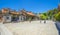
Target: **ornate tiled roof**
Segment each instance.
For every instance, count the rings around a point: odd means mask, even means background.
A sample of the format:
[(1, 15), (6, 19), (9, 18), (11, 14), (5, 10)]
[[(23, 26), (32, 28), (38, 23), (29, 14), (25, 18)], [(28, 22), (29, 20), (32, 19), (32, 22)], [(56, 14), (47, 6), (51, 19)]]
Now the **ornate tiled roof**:
[(32, 12), (27, 12), (28, 15), (35, 16)]
[(18, 15), (23, 14), (24, 16), (28, 15), (35, 16), (33, 13), (28, 11), (27, 13), (25, 9), (24, 11), (24, 9), (19, 12), (12, 10), (11, 10), (8, 8), (3, 8), (2, 10), (2, 14), (10, 14), (14, 15), (12, 14)]
[(9, 9), (7, 8), (3, 8), (2, 11), (2, 13), (8, 13), (9, 11)]
[(17, 12), (11, 12), (11, 14), (14, 14), (19, 15), (21, 13)]

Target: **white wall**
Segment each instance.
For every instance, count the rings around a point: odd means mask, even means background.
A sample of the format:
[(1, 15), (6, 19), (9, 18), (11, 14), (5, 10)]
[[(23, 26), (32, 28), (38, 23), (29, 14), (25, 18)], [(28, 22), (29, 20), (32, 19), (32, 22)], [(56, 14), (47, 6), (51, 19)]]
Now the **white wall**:
[(24, 17), (26, 20), (26, 17), (22, 15), (19, 16), (19, 21), (24, 21)]
[[(4, 21), (7, 22), (11, 22), (11, 15), (7, 16), (3, 16)], [(9, 19), (7, 19), (8, 16)]]

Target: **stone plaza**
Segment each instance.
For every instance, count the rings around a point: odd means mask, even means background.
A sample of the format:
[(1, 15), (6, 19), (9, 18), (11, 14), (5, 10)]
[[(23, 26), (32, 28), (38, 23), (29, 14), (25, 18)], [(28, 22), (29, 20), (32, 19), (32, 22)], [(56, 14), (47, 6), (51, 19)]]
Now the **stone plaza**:
[(0, 31), (1, 35), (58, 35), (58, 31), (55, 25), (55, 22), (54, 22), (50, 20), (46, 20), (46, 23), (44, 23), (44, 20), (41, 20), (41, 23), (38, 19), (38, 21), (32, 21), (30, 22), (28, 21), (15, 23), (6, 23), (4, 24), (0, 23)]

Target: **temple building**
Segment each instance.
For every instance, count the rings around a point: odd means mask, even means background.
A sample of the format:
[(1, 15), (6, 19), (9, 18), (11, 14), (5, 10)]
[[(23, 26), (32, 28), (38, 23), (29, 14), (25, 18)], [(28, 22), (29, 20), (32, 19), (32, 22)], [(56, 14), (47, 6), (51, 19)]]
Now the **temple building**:
[(3, 8), (2, 11), (2, 17), (3, 15), (2, 19), (3, 17), (3, 22), (11, 22), (11, 18), (10, 9), (7, 8)]
[(0, 10), (0, 20), (4, 22), (15, 22), (22, 21), (26, 21), (30, 19), (34, 20), (37, 19), (39, 18), (34, 14), (33, 13), (28, 11), (28, 13), (26, 10), (22, 9), (22, 10), (18, 12), (14, 10), (8, 9), (10, 8), (2, 8), (4, 9)]

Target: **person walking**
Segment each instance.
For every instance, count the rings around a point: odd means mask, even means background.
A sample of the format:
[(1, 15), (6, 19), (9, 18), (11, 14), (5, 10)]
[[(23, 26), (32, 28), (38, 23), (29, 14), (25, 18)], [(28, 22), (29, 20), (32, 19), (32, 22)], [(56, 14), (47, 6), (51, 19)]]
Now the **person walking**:
[(41, 19), (40, 22), (41, 24)]
[(46, 23), (46, 20), (44, 20), (44, 23)]

